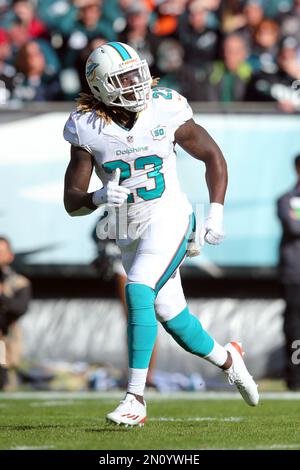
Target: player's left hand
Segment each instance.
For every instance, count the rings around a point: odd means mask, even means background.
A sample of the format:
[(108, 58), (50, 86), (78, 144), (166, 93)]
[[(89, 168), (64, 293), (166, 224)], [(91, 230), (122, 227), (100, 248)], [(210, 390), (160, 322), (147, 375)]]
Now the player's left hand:
[(205, 241), (206, 242), (212, 245), (217, 245), (221, 243), (225, 237), (223, 227), (223, 205), (218, 203), (211, 203), (209, 213), (205, 221), (202, 229), (200, 235), (200, 245), (204, 247)]

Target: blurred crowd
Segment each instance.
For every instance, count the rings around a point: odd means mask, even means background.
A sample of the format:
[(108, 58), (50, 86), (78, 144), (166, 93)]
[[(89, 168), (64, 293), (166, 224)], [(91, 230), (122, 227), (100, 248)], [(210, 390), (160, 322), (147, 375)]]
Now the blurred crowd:
[(91, 51), (99, 45), (108, 41), (119, 41), (127, 43), (137, 49), (141, 56), (147, 59), (153, 76), (160, 77), (160, 85), (176, 89), (192, 101), (275, 101), (284, 112), (300, 111), (300, 0), (41, 0), (0, 0), (0, 103), (14, 102), (72, 100), (81, 90), (88, 91), (84, 73), (86, 59)]

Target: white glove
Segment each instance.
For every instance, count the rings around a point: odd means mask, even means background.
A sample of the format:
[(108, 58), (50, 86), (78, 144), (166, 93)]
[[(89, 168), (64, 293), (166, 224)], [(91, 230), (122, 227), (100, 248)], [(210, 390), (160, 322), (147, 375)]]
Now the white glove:
[(200, 245), (204, 246), (205, 242), (213, 245), (217, 245), (221, 243), (224, 238), (223, 221), (223, 205), (218, 203), (211, 203), (209, 213), (204, 223), (200, 236)]
[(92, 198), (93, 204), (99, 206), (103, 204), (107, 204), (112, 206), (119, 207), (126, 201), (130, 192), (128, 188), (119, 185), (121, 169), (117, 168), (114, 173), (112, 179), (102, 188), (94, 192)]

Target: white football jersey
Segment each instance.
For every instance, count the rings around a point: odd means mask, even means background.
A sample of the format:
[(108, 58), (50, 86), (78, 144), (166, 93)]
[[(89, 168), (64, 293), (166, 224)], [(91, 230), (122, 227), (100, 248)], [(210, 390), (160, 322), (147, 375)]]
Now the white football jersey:
[(185, 194), (181, 192), (176, 169), (176, 154), (174, 148), (174, 133), (182, 124), (192, 118), (193, 113), (186, 99), (172, 89), (157, 87), (152, 90), (152, 99), (145, 110), (141, 112), (132, 129), (128, 130), (113, 122), (107, 124), (93, 112), (72, 112), (64, 127), (64, 138), (73, 145), (80, 146), (90, 152), (94, 159), (95, 169), (104, 186), (112, 177), (112, 172), (117, 168), (121, 169), (120, 183), (131, 191), (128, 197), (128, 222), (146, 223), (167, 208), (186, 211), (190, 214), (192, 210)]

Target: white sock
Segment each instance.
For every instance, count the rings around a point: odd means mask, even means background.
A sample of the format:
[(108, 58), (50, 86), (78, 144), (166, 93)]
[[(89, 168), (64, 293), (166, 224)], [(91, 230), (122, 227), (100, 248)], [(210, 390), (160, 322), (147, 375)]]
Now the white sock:
[(214, 346), (211, 352), (206, 356), (204, 356), (204, 360), (205, 359), (213, 364), (217, 366), (223, 366), (226, 361), (228, 357), (228, 352), (225, 348), (215, 341), (214, 342)]
[(143, 396), (147, 378), (148, 368), (142, 369), (133, 368), (129, 368), (128, 377), (128, 392), (129, 392), (133, 394), (141, 395)]

